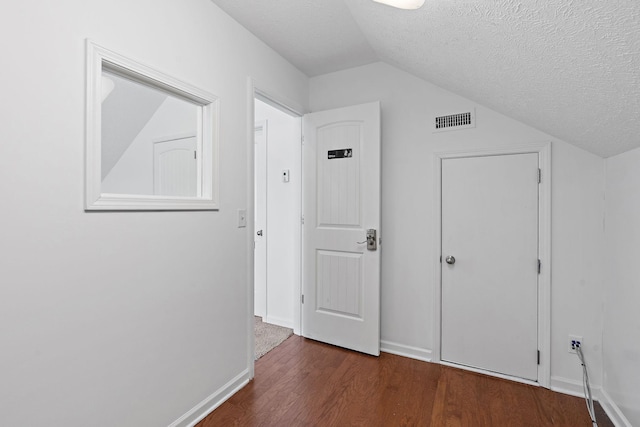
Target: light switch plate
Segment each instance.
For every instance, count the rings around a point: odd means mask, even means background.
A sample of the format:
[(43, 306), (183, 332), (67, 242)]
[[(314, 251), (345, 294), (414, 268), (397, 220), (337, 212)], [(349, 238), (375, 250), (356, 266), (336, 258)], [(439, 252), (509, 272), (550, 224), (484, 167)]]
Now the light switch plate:
[(243, 228), (247, 226), (247, 216), (246, 209), (238, 209), (238, 223), (237, 227), (239, 228)]

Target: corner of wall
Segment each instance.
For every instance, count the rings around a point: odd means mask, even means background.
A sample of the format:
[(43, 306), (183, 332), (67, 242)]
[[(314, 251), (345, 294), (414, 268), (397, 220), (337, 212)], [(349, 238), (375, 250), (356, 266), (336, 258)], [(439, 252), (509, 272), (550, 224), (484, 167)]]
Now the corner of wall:
[(170, 424), (169, 427), (193, 427), (204, 418), (247, 384), (250, 380), (249, 370), (246, 369), (215, 392), (203, 400), (182, 416)]

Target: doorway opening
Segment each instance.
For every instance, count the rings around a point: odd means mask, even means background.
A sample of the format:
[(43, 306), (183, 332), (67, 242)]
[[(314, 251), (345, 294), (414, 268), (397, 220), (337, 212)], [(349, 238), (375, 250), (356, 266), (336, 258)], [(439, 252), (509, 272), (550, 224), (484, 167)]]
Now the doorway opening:
[[(253, 80), (249, 78), (249, 129), (250, 187), (248, 204), (255, 219), (250, 221), (248, 239), (250, 277), (248, 305), (249, 313), (249, 371), (252, 378), (255, 373), (255, 313), (259, 314), (269, 324), (291, 328), (294, 334), (374, 355), (379, 355), (380, 337), (380, 233), (380, 103), (376, 102), (304, 114), (274, 99), (255, 87)], [(317, 231), (334, 231), (330, 240), (321, 245)], [(291, 123), (282, 133), (277, 133), (281, 120)]]
[(258, 358), (282, 342), (292, 333), (300, 334), (300, 300), (301, 186), (302, 182), (301, 165), (301, 115), (257, 92), (254, 98), (254, 118), (255, 122), (254, 149), (254, 320), (255, 359)]

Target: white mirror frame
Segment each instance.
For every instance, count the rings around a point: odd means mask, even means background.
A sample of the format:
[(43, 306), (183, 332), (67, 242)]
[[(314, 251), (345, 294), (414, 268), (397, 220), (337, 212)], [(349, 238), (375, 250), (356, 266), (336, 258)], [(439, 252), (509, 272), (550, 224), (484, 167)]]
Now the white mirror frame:
[[(116, 53), (87, 40), (87, 71), (85, 189), (85, 210), (219, 210), (218, 169), (218, 149), (219, 103), (218, 97)], [(102, 177), (101, 172), (102, 163), (101, 136), (102, 116), (101, 112), (102, 76), (103, 69), (128, 77), (134, 80), (169, 93), (174, 96), (187, 100), (199, 106), (198, 153), (198, 197), (184, 197), (153, 195), (114, 194), (101, 192)]]

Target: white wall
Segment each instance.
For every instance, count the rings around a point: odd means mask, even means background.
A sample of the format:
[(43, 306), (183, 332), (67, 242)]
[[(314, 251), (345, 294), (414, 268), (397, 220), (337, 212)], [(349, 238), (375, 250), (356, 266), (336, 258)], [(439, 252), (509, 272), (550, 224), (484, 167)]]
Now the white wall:
[[(238, 208), (252, 209), (248, 194), (248, 129), (247, 75), (255, 77), (266, 90), (306, 105), (308, 79), (207, 0), (112, 0), (63, 0), (53, 3), (43, 0), (16, 1), (0, 5), (0, 46), (3, 53), (0, 141), (0, 196), (3, 201), (0, 228), (0, 400), (0, 425), (95, 426), (154, 426), (168, 425), (233, 379), (249, 376), (249, 261), (247, 257), (250, 228), (236, 228)], [(219, 96), (221, 104), (220, 151), (220, 210), (216, 212), (149, 212), (87, 213), (83, 212), (85, 108), (85, 37)]]
[[(553, 387), (581, 391), (581, 371), (576, 356), (567, 353), (566, 344), (568, 333), (582, 335), (595, 386), (601, 383), (602, 282), (603, 208), (604, 175), (602, 159), (394, 68), (382, 62), (310, 79), (310, 108), (314, 111), (379, 100), (382, 107), (382, 269), (381, 322), (382, 346), (416, 356), (429, 358), (433, 347), (434, 267), (433, 236), (433, 154), (435, 150), (477, 147), (500, 144), (553, 141), (552, 150), (552, 351), (551, 370)], [(429, 125), (433, 114), (458, 112), (476, 106), (477, 128), (432, 134)]]
[(140, 132), (131, 143), (111, 170), (103, 180), (101, 186), (101, 191), (105, 193), (154, 195), (154, 142), (166, 138), (189, 134), (195, 135), (197, 131), (197, 108), (192, 104), (169, 95), (162, 103)]
[(640, 300), (640, 265), (638, 258), (640, 251), (640, 148), (606, 160), (606, 263), (604, 331), (604, 388), (632, 425), (640, 427), (640, 318), (638, 307)]
[[(300, 258), (300, 215), (301, 193), (301, 119), (284, 113), (260, 100), (256, 100), (255, 115), (256, 121), (267, 120), (267, 223), (265, 235), (267, 242), (267, 307), (266, 322), (294, 328), (295, 309), (299, 310), (299, 304), (295, 297), (299, 292), (300, 274), (299, 270)], [(281, 179), (284, 168), (290, 170), (290, 181), (286, 183)]]

